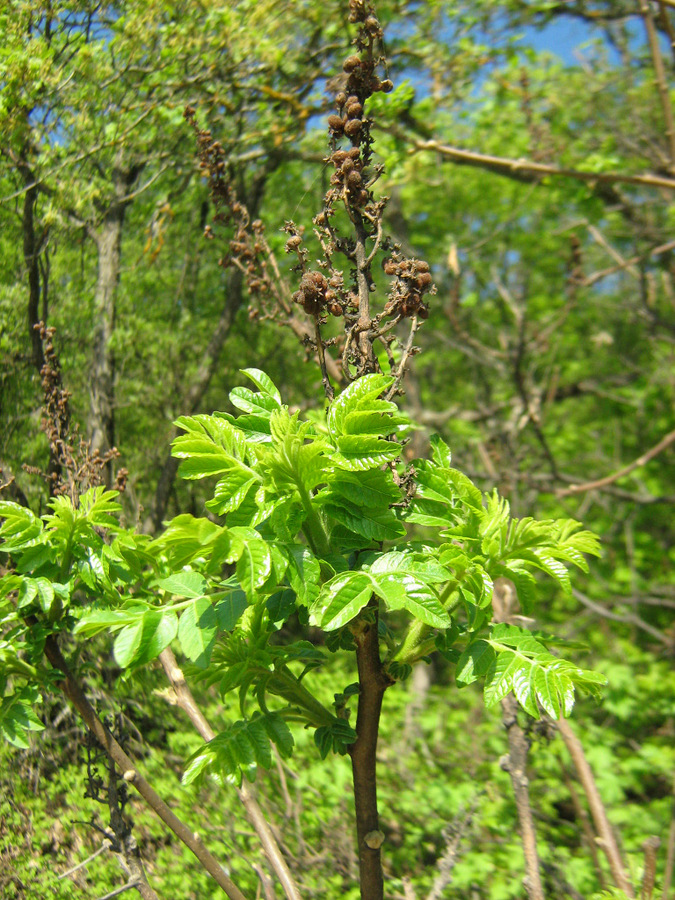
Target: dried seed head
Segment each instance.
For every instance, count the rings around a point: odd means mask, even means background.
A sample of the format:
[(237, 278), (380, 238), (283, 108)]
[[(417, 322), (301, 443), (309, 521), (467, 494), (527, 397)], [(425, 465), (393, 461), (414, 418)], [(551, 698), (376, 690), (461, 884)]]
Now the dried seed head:
[(340, 167), (345, 161), (348, 157), (348, 153), (343, 150), (335, 150), (331, 157), (331, 160), (336, 167)]
[(392, 81), (389, 79), (383, 79), (380, 85), (380, 90), (383, 92), (388, 93), (392, 91), (394, 86)]
[(363, 111), (363, 107), (361, 103), (356, 98), (352, 99), (351, 97), (346, 106), (345, 110), (348, 117), (352, 119), (361, 117)]
[(337, 108), (342, 108), (347, 100), (347, 96), (344, 91), (339, 91), (336, 95), (335, 100)]
[(361, 58), (355, 54), (348, 57), (345, 60), (343, 64), (343, 68), (345, 72), (350, 73), (361, 67)]
[(365, 20), (364, 24), (366, 29), (371, 36), (382, 36), (382, 30), (380, 25), (376, 17), (370, 14)]
[(423, 292), (429, 290), (432, 285), (433, 281), (432, 276), (427, 272), (421, 272), (415, 280), (416, 287)]
[(364, 0), (350, 0), (349, 5), (349, 21), (352, 23), (363, 21), (366, 17), (367, 13), (366, 6)]
[(347, 136), (354, 140), (357, 139), (360, 134), (362, 126), (361, 120), (357, 119), (350, 119), (344, 126), (344, 131)]
[(351, 171), (347, 177), (347, 185), (350, 190), (354, 192), (361, 190), (362, 184), (362, 179), (360, 173), (356, 171)]
[(330, 129), (336, 134), (341, 134), (343, 130), (343, 121), (341, 117), (334, 114), (328, 117), (328, 124)]
[(300, 246), (302, 242), (300, 235), (292, 235), (287, 239), (285, 246), (285, 252), (290, 253), (295, 252)]

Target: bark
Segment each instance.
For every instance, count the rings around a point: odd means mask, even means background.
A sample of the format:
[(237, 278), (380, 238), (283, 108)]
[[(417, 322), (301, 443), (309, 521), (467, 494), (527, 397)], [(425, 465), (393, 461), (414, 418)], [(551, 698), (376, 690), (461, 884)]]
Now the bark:
[(382, 667), (379, 652), (377, 613), (377, 601), (372, 599), (367, 609), (376, 615), (374, 621), (357, 620), (353, 629), (360, 686), (356, 726), (357, 738), (349, 749), (352, 765), (360, 875), (360, 890), (362, 900), (383, 900), (384, 888), (381, 860), (381, 846), (385, 837), (379, 829), (377, 798), (376, 754), (381, 709), (384, 693), (390, 682)]
[(39, 373), (44, 365), (45, 361), (40, 335), (35, 327), (40, 321), (41, 280), (40, 276), (39, 259), (40, 247), (35, 231), (35, 206), (37, 201), (38, 191), (32, 171), (25, 165), (22, 170), (26, 184), (31, 186), (25, 191), (22, 218), (23, 240), (23, 256), (26, 269), (29, 289), (28, 308), (28, 325), (31, 342), (33, 363)]
[[(115, 326), (117, 296), (120, 277), (121, 247), (124, 220), (130, 201), (127, 197), (141, 170), (141, 165), (124, 166), (121, 150), (116, 159), (112, 175), (113, 198), (103, 214), (99, 227), (89, 229), (89, 233), (97, 246), (98, 260), (97, 280), (94, 297), (94, 332), (90, 388), (90, 410), (88, 424), (88, 434), (92, 451), (97, 451), (102, 455), (115, 446), (115, 360), (111, 344)], [(112, 467), (108, 465), (106, 473), (107, 487), (112, 483)]]
[[(18, 161), (17, 165), (26, 186), (22, 212), (23, 256), (28, 282), (28, 294), (27, 323), (31, 344), (33, 364), (41, 378), (46, 361), (40, 332), (38, 326), (41, 321), (46, 325), (48, 279), (48, 266), (40, 267), (40, 258), (45, 249), (47, 234), (46, 229), (41, 236), (36, 233), (35, 210), (39, 191), (34, 173), (23, 158)], [(57, 450), (50, 442), (49, 451), (49, 459), (46, 472), (51, 490), (60, 476), (62, 469)], [(39, 309), (42, 305), (42, 315)]]
[[(527, 776), (527, 765), (529, 750), (529, 740), (517, 720), (518, 703), (512, 692), (501, 701), (502, 721), (508, 735), (509, 753), (501, 760), (502, 768), (509, 772), (517, 808), (525, 863), (526, 874), (523, 881), (529, 900), (544, 900), (540, 863), (537, 850), (537, 840), (529, 793), (529, 780)], [(518, 607), (518, 599), (514, 584), (508, 579), (502, 577), (495, 580), (493, 599), (493, 614), (495, 622), (511, 622), (515, 619)]]
[(108, 804), (110, 815), (110, 825), (115, 837), (112, 847), (128, 877), (128, 883), (133, 884), (143, 900), (161, 900), (149, 884), (138, 846), (131, 829), (124, 820), (122, 813), (117, 787), (117, 775), (114, 762), (109, 758)]

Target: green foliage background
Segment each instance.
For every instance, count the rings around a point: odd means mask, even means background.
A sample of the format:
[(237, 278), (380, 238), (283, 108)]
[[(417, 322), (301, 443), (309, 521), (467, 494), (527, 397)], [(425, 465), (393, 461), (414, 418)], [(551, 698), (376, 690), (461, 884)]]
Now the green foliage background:
[[(438, 288), (402, 402), (423, 428), (413, 436), (414, 455), (425, 453), (430, 432), (439, 432), (452, 448), (454, 464), (487, 490), (496, 486), (518, 516), (576, 518), (602, 537), (603, 555), (576, 584), (582, 598), (543, 585), (535, 624), (588, 646), (574, 658), (609, 678), (601, 705), (585, 699), (573, 718), (638, 885), (645, 837), (661, 836), (656, 889), (663, 879), (673, 799), (675, 545), (673, 523), (674, 445), (605, 489), (564, 496), (567, 487), (614, 473), (654, 446), (674, 428), (674, 251), (659, 249), (673, 239), (673, 191), (550, 178), (532, 184), (480, 167), (455, 165), (414, 143), (432, 140), (477, 152), (599, 172), (673, 172), (643, 26), (629, 3), (565, 4), (507, 2), (439, 3), (379, 3), (396, 91), (371, 99), (377, 153), (387, 169), (378, 189), (391, 197), (385, 224), (404, 248), (429, 261)], [(40, 182), (35, 221), (49, 288), (40, 311), (54, 327), (64, 379), (84, 435), (90, 426), (89, 392), (96, 326), (97, 246), (91, 235), (106, 212), (116, 164), (143, 166), (125, 216), (112, 345), (115, 357), (115, 441), (130, 475), (124, 510), (128, 524), (146, 520), (177, 416), (189, 414), (188, 395), (231, 286), (217, 263), (231, 235), (206, 243), (201, 235), (212, 214), (182, 110), (188, 102), (229, 151), (234, 181), (257, 203), (274, 249), (283, 248), (282, 222), (292, 217), (307, 228), (328, 180), (322, 119), (331, 107), (324, 81), (339, 71), (350, 40), (344, 3), (230, 3), (127, 2), (111, 4), (10, 0), (0, 18), (0, 460), (38, 514), (46, 510), (45, 486), (21, 466), (47, 466), (47, 443), (39, 427), (41, 394), (27, 323), (28, 283), (23, 247), (25, 164)], [(457, 691), (443, 662), (386, 697), (379, 772), (391, 896), (403, 896), (405, 878), (425, 897), (454, 827), (462, 833), (447, 897), (496, 899), (522, 896), (522, 857), (508, 776), (498, 765), (507, 745), (498, 716), (485, 711), (473, 686)], [(0, 745), (0, 893), (7, 897), (72, 896), (72, 881), (56, 877), (97, 848), (101, 837), (85, 822), (97, 807), (84, 794), (80, 725), (56, 697), (36, 712), (45, 728), (25, 750)], [(338, 755), (321, 762), (310, 732), (299, 732), (295, 756), (258, 780), (261, 799), (277, 823), (307, 896), (355, 896), (348, 765)], [(243, 889), (255, 893), (260, 851), (227, 785), (180, 786), (181, 762), (202, 743), (160, 696), (160, 672), (122, 681), (123, 713), (150, 780), (222, 850)], [(534, 730), (530, 779), (548, 896), (595, 897), (602, 889), (564, 773), (575, 780), (560, 740)], [(296, 408), (320, 406), (320, 376), (290, 331), (262, 315), (245, 291), (196, 412), (233, 411), (227, 398), (243, 367), (264, 367)], [(130, 809), (152, 883), (165, 898), (207, 897), (208, 880), (134, 799)], [(582, 66), (541, 49), (536, 27), (565, 28), (565, 12), (588, 24)], [(120, 712), (110, 645), (97, 638), (90, 652), (103, 661), (88, 683), (106, 713)], [(82, 897), (97, 897), (123, 883), (115, 861), (103, 854), (73, 877)], [(202, 516), (208, 493), (199, 481), (175, 481), (165, 518), (186, 510)], [(338, 668), (317, 675), (329, 705), (336, 685), (352, 679)], [(205, 692), (208, 713), (221, 727), (239, 717)]]

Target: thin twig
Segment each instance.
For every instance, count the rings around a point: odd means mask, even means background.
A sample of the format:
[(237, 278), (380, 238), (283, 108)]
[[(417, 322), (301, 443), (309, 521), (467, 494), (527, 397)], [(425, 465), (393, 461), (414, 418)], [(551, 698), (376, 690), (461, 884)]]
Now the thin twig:
[[(268, 859), (282, 886), (288, 900), (301, 900), (301, 895), (262, 810), (247, 784), (244, 780), (237, 792), (257, 833)], [(158, 657), (172, 686), (177, 704), (186, 714), (202, 738), (207, 742), (215, 738), (215, 732), (197, 704), (171, 649), (167, 647)]]
[(574, 596), (585, 606), (593, 612), (603, 617), (611, 620), (633, 625), (649, 634), (661, 643), (667, 646), (673, 646), (673, 640), (635, 614), (630, 613), (624, 614), (615, 613), (596, 603), (588, 597), (576, 589), (573, 589)]
[(55, 636), (49, 636), (45, 643), (45, 655), (54, 668), (63, 674), (61, 685), (62, 690), (81, 715), (87, 727), (119, 768), (127, 782), (133, 785), (154, 811), (170, 829), (191, 851), (231, 900), (246, 900), (245, 896), (229, 877), (219, 862), (204, 845), (200, 835), (192, 831), (181, 821), (152, 787), (140, 774), (132, 761), (100, 719), (85, 695), (81, 686), (70, 670), (59, 648)]
[(657, 851), (660, 846), (662, 840), (657, 836), (652, 836), (643, 841), (644, 859), (644, 871), (641, 892), (641, 900), (651, 900), (655, 883), (657, 856)]
[(669, 900), (675, 860), (675, 779), (674, 777), (672, 789), (671, 816), (666, 852), (666, 860), (661, 900)]
[(136, 879), (132, 879), (124, 885), (98, 898), (95, 900), (109, 900), (133, 888), (137, 888), (140, 883)]
[(635, 469), (644, 465), (675, 441), (675, 429), (666, 435), (662, 440), (631, 463), (614, 473), (601, 479), (580, 484), (574, 484), (567, 488), (561, 489), (556, 492), (556, 497), (563, 497), (596, 489), (609, 485), (631, 472)]
[(599, 844), (607, 857), (615, 884), (621, 890), (630, 898), (635, 898), (634, 890), (626, 875), (626, 869), (613, 833), (591, 769), (580, 741), (567, 721), (561, 717), (557, 722), (557, 727), (571, 757), (586, 795), (591, 813), (599, 838)]
[(87, 858), (64, 872), (58, 875), (58, 880), (61, 880), (73, 874), (82, 868), (86, 866), (92, 861), (104, 852), (112, 847), (112, 842), (106, 838), (99, 849), (97, 850)]
[(417, 316), (412, 316), (409, 335), (399, 364), (395, 376), (395, 380), (385, 395), (385, 399), (390, 400), (398, 389), (405, 374), (405, 369), (408, 361), (413, 351), (413, 344), (415, 336), (419, 323)]

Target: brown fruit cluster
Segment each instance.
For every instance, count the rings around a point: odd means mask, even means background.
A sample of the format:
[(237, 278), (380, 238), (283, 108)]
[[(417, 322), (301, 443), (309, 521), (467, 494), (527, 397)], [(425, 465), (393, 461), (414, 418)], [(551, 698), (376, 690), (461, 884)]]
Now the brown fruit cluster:
[(346, 192), (346, 198), (352, 205), (360, 207), (366, 204), (370, 198), (364, 183), (363, 172), (363, 161), (358, 147), (354, 147), (347, 151), (340, 149), (333, 151), (329, 160), (335, 167), (336, 171), (331, 178), (331, 184), (339, 189), (340, 193)]
[(316, 271), (304, 272), (300, 282), (300, 289), (293, 294), (293, 301), (301, 305), (307, 314), (315, 316), (319, 315), (325, 310), (327, 302), (328, 281), (323, 273)]
[(423, 298), (425, 294), (435, 293), (435, 289), (428, 263), (422, 260), (414, 259), (403, 259), (393, 256), (383, 262), (384, 273), (395, 278), (384, 311), (384, 315), (399, 315), (405, 318), (417, 316), (421, 319), (427, 319), (429, 314), (428, 306), (424, 302)]

